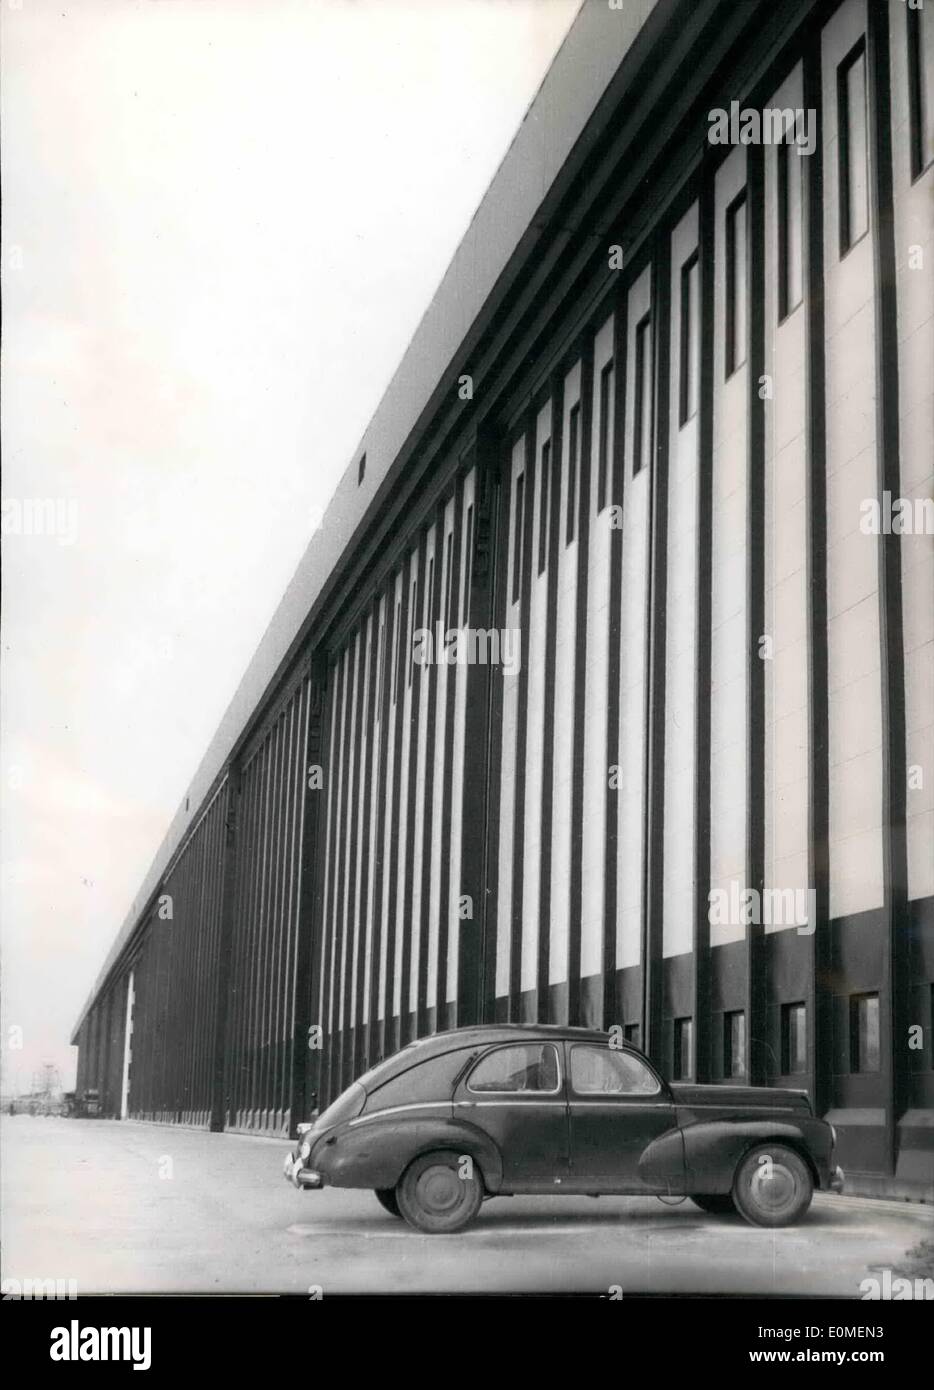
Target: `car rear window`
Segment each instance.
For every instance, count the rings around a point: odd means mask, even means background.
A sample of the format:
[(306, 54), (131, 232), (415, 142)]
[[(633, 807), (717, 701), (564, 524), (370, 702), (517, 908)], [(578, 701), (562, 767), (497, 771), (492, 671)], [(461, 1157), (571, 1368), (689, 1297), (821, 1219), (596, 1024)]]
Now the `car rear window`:
[(463, 1071), (470, 1057), (477, 1054), (478, 1048), (469, 1047), (455, 1050), (420, 1062), (416, 1060), (407, 1070), (371, 1090), (366, 1103), (366, 1114), (401, 1105), (450, 1101), (457, 1076)]
[(554, 1093), (559, 1089), (559, 1077), (557, 1052), (553, 1044), (530, 1043), (500, 1047), (486, 1054), (472, 1071), (468, 1080), (468, 1089), (472, 1092), (523, 1094), (529, 1092)]

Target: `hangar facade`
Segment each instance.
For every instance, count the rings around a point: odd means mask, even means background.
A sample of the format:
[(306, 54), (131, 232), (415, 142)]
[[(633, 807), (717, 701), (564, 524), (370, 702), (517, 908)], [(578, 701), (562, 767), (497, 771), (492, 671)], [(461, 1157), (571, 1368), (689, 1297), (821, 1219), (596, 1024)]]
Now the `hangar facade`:
[[(802, 1086), (836, 1127), (849, 1190), (932, 1199), (934, 1140), (934, 534), (867, 525), (867, 499), (931, 497), (934, 484), (934, 16), (901, 0), (630, 0), (623, 8), (586, 0), (484, 198), (213, 740), (75, 1026), (80, 1088), (97, 1085), (113, 1116), (283, 1134), (377, 1060), (424, 1033), (481, 1020), (537, 1020), (619, 1027), (674, 1078)], [(797, 138), (743, 143), (742, 111), (801, 113)], [(713, 139), (712, 113), (736, 104), (738, 141)]]

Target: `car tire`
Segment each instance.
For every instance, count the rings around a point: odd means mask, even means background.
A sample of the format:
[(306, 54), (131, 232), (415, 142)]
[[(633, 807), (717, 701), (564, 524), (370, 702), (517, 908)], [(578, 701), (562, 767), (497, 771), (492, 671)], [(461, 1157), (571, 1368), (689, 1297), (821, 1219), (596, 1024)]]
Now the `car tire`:
[(401, 1213), (399, 1207), (395, 1189), (391, 1188), (385, 1189), (375, 1189), (375, 1196), (382, 1207), (390, 1214), (395, 1217), (401, 1217)]
[(461, 1176), (462, 1156), (452, 1151), (436, 1151), (417, 1157), (403, 1175), (395, 1190), (401, 1215), (411, 1227), (425, 1234), (446, 1234), (461, 1230), (476, 1216), (483, 1199), (483, 1184), (475, 1168), (468, 1177)]
[(734, 1214), (736, 1209), (732, 1194), (693, 1194), (691, 1199), (696, 1206), (706, 1213), (717, 1215), (725, 1215)]
[(805, 1161), (794, 1149), (781, 1144), (761, 1144), (747, 1153), (736, 1170), (733, 1187), (733, 1197), (737, 1210), (750, 1224), (766, 1227), (780, 1227), (795, 1224), (810, 1207), (814, 1187), (812, 1175)]

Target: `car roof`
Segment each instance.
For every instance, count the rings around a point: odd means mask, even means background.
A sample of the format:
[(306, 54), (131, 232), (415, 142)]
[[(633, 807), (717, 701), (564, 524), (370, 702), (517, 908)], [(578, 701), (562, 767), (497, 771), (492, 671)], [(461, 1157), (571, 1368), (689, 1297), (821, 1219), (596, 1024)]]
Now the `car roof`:
[[(456, 1050), (484, 1047), (498, 1043), (544, 1040), (594, 1041), (606, 1044), (610, 1034), (604, 1030), (569, 1025), (526, 1023), (501, 1023), (486, 1025), (467, 1025), (425, 1036), (412, 1042), (377, 1064), (357, 1080), (368, 1092), (414, 1066)], [(624, 1041), (619, 1049), (643, 1055), (638, 1049)]]

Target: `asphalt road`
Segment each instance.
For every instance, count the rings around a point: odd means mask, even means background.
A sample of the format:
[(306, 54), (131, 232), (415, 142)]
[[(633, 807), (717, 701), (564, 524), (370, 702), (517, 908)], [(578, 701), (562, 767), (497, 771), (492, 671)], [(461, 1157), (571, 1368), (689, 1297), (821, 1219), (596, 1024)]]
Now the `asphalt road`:
[(5, 1116), (0, 1120), (2, 1272), (3, 1279), (75, 1279), (79, 1294), (122, 1292), (407, 1292), (608, 1291), (702, 1292), (860, 1297), (859, 1281), (882, 1268), (898, 1269), (908, 1248), (934, 1236), (934, 1210), (911, 1205), (820, 1194), (801, 1226), (774, 1232), (752, 1228), (739, 1217), (707, 1217), (688, 1201), (669, 1206), (656, 1199), (503, 1198), (486, 1202), (474, 1226), (454, 1236), (421, 1236), (382, 1210), (372, 1193), (359, 1191), (296, 1192), (281, 1176), (285, 1142), (136, 1123)]

